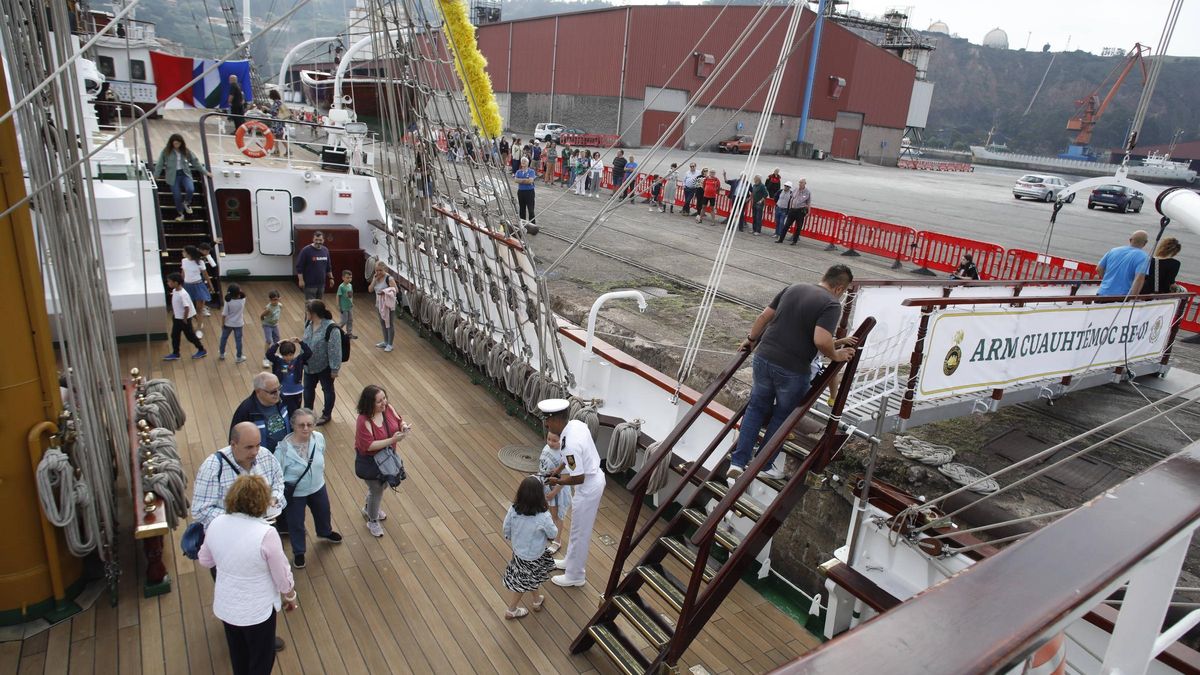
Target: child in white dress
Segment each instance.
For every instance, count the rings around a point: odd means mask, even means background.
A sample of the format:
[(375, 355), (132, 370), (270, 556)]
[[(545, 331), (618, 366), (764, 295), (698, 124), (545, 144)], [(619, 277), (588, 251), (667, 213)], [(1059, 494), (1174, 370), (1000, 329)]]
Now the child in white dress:
[[(571, 486), (558, 485), (553, 487), (543, 486), (548, 507), (555, 526), (558, 530), (558, 534), (547, 549), (552, 554), (556, 553), (561, 547), (561, 539), (562, 533), (565, 529), (563, 523), (568, 514), (571, 502)], [(548, 433), (546, 437), (546, 443), (541, 452), (539, 463), (539, 472), (543, 475), (553, 473), (561, 469), (564, 462), (561, 449), (560, 437), (553, 433)]]

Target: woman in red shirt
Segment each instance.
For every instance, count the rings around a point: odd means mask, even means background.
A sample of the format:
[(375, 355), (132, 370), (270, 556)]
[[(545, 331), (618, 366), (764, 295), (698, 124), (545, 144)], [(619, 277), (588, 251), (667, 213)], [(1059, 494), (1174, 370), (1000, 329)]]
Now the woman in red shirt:
[(697, 216), (697, 224), (702, 223), (706, 207), (710, 208), (709, 213), (712, 226), (716, 224), (715, 216), (716, 210), (715, 205), (715, 201), (720, 188), (721, 182), (715, 175), (715, 171), (706, 168), (701, 171), (701, 178), (703, 189), (703, 195), (701, 199), (700, 209)]
[(406, 437), (411, 427), (405, 424), (393, 407), (389, 405), (386, 391), (377, 385), (368, 385), (361, 393), (357, 407), (358, 415), (356, 423), (355, 440), (356, 459), (355, 464), (355, 474), (366, 483), (368, 489), (365, 506), (362, 511), (369, 531), (374, 537), (383, 537), (383, 530), (379, 522), (387, 518), (379, 506), (387, 483), (381, 479), (374, 455), (385, 448), (396, 445)]

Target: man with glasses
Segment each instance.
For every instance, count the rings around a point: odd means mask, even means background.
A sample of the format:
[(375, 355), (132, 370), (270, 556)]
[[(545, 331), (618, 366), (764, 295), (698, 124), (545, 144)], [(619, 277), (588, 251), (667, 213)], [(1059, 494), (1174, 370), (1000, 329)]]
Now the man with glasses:
[(231, 429), (241, 422), (250, 422), (258, 428), (261, 436), (260, 445), (274, 455), (277, 444), (291, 432), (286, 405), (282, 401), (280, 380), (274, 374), (267, 372), (259, 372), (253, 379), (253, 391), (238, 407), (235, 411), (230, 425)]

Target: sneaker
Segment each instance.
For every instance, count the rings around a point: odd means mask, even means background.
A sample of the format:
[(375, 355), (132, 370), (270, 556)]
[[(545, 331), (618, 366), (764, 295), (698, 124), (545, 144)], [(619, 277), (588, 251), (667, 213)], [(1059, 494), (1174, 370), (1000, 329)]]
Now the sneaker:
[(234, 362), (239, 364), (244, 362), (247, 360), (246, 357), (242, 356), (237, 356)]
[[(378, 514), (377, 520), (382, 522), (387, 519), (387, 514), (381, 509), (379, 509)], [(361, 513), (364, 520), (370, 520), (366, 510), (365, 506), (361, 509)]]
[(555, 569), (560, 570), (566, 570), (566, 564), (565, 559), (561, 558), (554, 559), (554, 565)]
[(176, 223), (177, 222), (181, 222), (185, 220), (185, 215), (181, 213), (175, 218)]
[(343, 537), (338, 532), (334, 531), (326, 535), (318, 535), (317, 539), (321, 539), (332, 543), (339, 544), (343, 542)]
[(348, 337), (353, 340), (356, 340), (360, 337), (356, 334), (349, 334)]
[(204, 335), (203, 331), (201, 330), (196, 330), (195, 333), (197, 339), (203, 339)]
[(193, 354), (192, 359), (199, 359), (203, 358), (207, 356), (207, 351), (202, 349)]
[(295, 554), (294, 559), (293, 566), (298, 569), (303, 569), (306, 565), (305, 558), (305, 554)]
[(327, 424), (331, 421), (330, 417), (322, 415), (316, 422), (316, 426), (322, 426)]
[(583, 587), (586, 583), (586, 579), (570, 580), (565, 574), (552, 577), (551, 581), (556, 585), (563, 587)]
[(176, 353), (172, 353), (164, 356), (162, 360), (167, 361), (171, 361), (180, 360), (180, 355)]
[(222, 361), (226, 359), (226, 356), (224, 352), (220, 352), (219, 355), (219, 360), (223, 360)]
[(382, 537), (384, 533), (382, 527), (378, 521), (367, 521), (367, 528), (369, 532), (372, 536), (378, 537)]
[(184, 210), (185, 214), (189, 215), (193, 215), (193, 210), (191, 206), (185, 206)]
[(203, 315), (206, 317), (210, 317), (211, 315), (211, 310), (206, 307), (203, 311)]
[(753, 236), (756, 236), (754, 237), (760, 236), (761, 233), (759, 232), (755, 232), (754, 231)]
[(386, 342), (381, 342), (374, 345), (378, 348), (382, 349), (387, 347), (388, 346)]
[(271, 364), (270, 360), (264, 358), (262, 362), (262, 367), (265, 368), (270, 368)]
[(726, 478), (731, 479), (735, 479), (741, 476), (744, 472), (744, 468), (732, 465), (727, 469)]
[(786, 475), (783, 470), (777, 469), (774, 465), (761, 473), (762, 476), (770, 479), (779, 480), (785, 479)]
[(389, 344), (384, 347), (383, 351), (386, 352), (392, 352), (394, 348), (393, 345)]

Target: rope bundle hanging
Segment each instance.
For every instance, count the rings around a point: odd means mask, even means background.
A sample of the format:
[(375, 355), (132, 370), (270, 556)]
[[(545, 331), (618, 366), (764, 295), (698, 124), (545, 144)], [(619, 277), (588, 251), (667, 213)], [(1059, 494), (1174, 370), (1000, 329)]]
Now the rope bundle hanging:
[(171, 416), (174, 425), (168, 428), (177, 430), (183, 427), (186, 422), (186, 413), (179, 400), (177, 392), (173, 384), (169, 379), (158, 378), (147, 381), (144, 387), (147, 397), (154, 396), (163, 398), (158, 406), (166, 408), (166, 412)]
[(163, 501), (166, 508), (165, 523), (174, 530), (181, 518), (185, 518), (189, 507), (189, 503), (186, 492), (188, 476), (181, 462), (174, 432), (163, 428), (150, 429), (144, 437), (140, 448), (142, 480), (143, 488), (158, 495)]
[(642, 420), (634, 420), (627, 422), (621, 422), (614, 427), (609, 443), (606, 467), (610, 473), (619, 473), (633, 467), (636, 461)]
[(524, 385), (530, 376), (535, 372), (527, 362), (521, 361), (510, 364), (506, 372), (505, 379), (505, 386), (511, 395), (523, 398), (522, 394)]
[(569, 399), (568, 411), (568, 419), (577, 419), (577, 416), (586, 403), (581, 399), (575, 396), (571, 396)]
[(527, 412), (534, 413), (538, 410), (537, 405), (539, 401), (544, 400), (541, 398), (543, 383), (543, 376), (538, 371), (532, 371), (528, 376), (522, 390), (522, 396)]
[(596, 408), (590, 403), (582, 408), (571, 418), (585, 423), (594, 440), (598, 435), (600, 421), (599, 414)]
[[(63, 530), (67, 547), (72, 556), (83, 557), (96, 548), (99, 541), (100, 527), (94, 499), (86, 481), (77, 479), (69, 458), (58, 446), (52, 445), (44, 454), (37, 468), (36, 481), (43, 512), (50, 523)], [(76, 450), (83, 450), (76, 439)]]
[[(648, 493), (652, 494), (657, 492), (667, 485), (668, 479), (670, 472), (670, 463), (671, 457), (667, 456), (654, 468), (649, 479), (647, 488)], [(657, 441), (648, 446), (645, 452), (645, 461), (648, 461), (656, 453), (660, 446), (661, 442)]]

